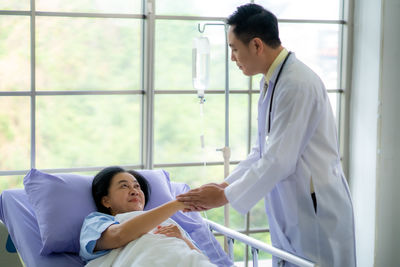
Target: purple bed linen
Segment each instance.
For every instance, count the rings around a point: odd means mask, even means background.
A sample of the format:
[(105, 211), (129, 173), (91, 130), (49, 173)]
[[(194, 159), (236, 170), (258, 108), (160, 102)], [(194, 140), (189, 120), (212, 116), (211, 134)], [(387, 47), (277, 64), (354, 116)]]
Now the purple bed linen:
[(36, 218), (24, 189), (10, 189), (8, 190), (4, 190), (0, 196), (0, 218), (6, 226), (17, 250), (25, 264), (25, 266), (32, 267), (75, 267), (84, 266), (83, 262), (77, 254), (61, 253), (54, 253), (47, 256), (40, 256), (40, 250), (42, 246), (38, 224)]

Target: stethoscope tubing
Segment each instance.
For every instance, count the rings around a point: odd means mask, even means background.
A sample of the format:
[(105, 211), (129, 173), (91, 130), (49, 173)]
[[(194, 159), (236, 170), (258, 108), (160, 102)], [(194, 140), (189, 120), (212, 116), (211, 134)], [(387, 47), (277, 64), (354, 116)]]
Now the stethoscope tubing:
[(278, 82), (282, 71), (284, 67), (287, 60), (292, 52), (289, 51), (287, 56), (285, 58), (278, 73), (278, 74), (273, 87), (272, 90), (271, 95), (271, 99), (269, 108), (268, 121), (268, 134), (270, 133), (271, 123), (271, 114), (272, 110), (273, 98), (276, 86)]

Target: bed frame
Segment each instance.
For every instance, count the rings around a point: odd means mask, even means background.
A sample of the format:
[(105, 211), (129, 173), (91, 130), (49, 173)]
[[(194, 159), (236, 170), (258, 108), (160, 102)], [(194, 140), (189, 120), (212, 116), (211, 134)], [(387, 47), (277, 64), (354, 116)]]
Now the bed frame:
[(233, 249), (233, 245), (235, 240), (242, 242), (252, 248), (251, 249), (253, 260), (253, 267), (258, 267), (258, 250), (264, 251), (282, 260), (278, 261), (278, 266), (284, 266), (284, 262), (289, 262), (297, 265), (300, 267), (316, 267), (319, 266), (309, 261), (279, 249), (248, 236), (238, 232), (214, 222), (207, 219), (203, 219), (209, 224), (211, 232), (213, 230), (221, 234), (227, 238), (228, 248), (228, 254), (232, 260), (234, 256)]

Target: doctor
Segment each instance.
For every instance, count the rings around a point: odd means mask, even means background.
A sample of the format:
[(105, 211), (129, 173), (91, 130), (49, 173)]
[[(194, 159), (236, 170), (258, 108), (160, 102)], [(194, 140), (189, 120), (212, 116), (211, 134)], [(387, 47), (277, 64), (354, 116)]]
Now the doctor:
[[(354, 226), (352, 203), (347, 183), (341, 166), (335, 122), (326, 90), (320, 78), (309, 68), (281, 45), (279, 37), (277, 19), (273, 14), (256, 4), (248, 4), (239, 7), (235, 13), (228, 18), (227, 22), (230, 26), (228, 37), (232, 52), (231, 58), (246, 75), (264, 74), (260, 87), (260, 96), (258, 104), (258, 142), (246, 159), (242, 161), (226, 180), (220, 184), (206, 184), (185, 194), (178, 196), (178, 200), (192, 206), (191, 210), (205, 210), (221, 206), (229, 202), (235, 209), (243, 214), (247, 213), (257, 202), (264, 198), (270, 229), (272, 245), (314, 262), (323, 267), (327, 266), (346, 267), (356, 266)], [(277, 266), (279, 259), (273, 259), (273, 265)], [(286, 262), (284, 266), (292, 266)]]

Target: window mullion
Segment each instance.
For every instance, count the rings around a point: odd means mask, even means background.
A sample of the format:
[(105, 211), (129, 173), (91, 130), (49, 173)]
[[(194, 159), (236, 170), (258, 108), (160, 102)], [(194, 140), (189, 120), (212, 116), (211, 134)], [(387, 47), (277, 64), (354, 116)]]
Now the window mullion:
[(31, 108), (30, 112), (31, 116), (30, 118), (31, 122), (31, 129), (30, 133), (31, 137), (31, 149), (30, 153), (31, 163), (31, 168), (36, 168), (36, 81), (35, 72), (36, 74), (35, 67), (36, 60), (35, 53), (35, 41), (36, 43), (35, 34), (36, 30), (35, 9), (35, 0), (31, 0), (30, 3), (31, 7), (30, 24), (30, 53), (31, 59), (30, 57), (31, 71), (31, 96), (30, 94), (31, 102)]

